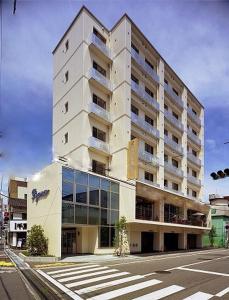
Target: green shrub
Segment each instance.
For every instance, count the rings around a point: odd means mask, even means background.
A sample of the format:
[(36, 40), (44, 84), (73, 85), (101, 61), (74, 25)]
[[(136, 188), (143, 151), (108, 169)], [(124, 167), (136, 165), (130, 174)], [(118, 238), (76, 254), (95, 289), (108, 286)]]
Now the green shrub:
[(39, 225), (35, 225), (33, 226), (32, 226), (30, 231), (28, 231), (27, 243), (28, 253), (29, 256), (46, 256), (48, 251), (48, 239), (45, 237), (43, 228)]

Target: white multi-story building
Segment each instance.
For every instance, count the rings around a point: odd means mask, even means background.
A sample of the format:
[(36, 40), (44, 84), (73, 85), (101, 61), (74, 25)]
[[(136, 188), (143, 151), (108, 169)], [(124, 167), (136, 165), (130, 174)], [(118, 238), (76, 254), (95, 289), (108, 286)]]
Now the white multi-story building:
[[(203, 233), (208, 229), (209, 207), (201, 202), (203, 197), (204, 155), (204, 108), (191, 92), (155, 49), (150, 42), (126, 14), (109, 30), (84, 6), (78, 14), (53, 51), (54, 63), (53, 86), (53, 143), (54, 161), (63, 161), (67, 168), (55, 162), (40, 173), (40, 179), (29, 183), (30, 189), (48, 190), (45, 200), (28, 202), (29, 216), (29, 227), (38, 222), (43, 225), (50, 240), (50, 251), (59, 257), (63, 253), (94, 253), (111, 251), (115, 221), (123, 215), (127, 218), (130, 252), (146, 252), (201, 247)], [(53, 232), (49, 225), (56, 219), (58, 226)]]

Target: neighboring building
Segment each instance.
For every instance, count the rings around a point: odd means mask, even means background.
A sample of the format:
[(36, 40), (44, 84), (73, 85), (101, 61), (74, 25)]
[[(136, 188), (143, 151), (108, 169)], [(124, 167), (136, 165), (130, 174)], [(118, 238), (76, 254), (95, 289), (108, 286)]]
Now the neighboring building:
[[(209, 199), (211, 207), (211, 210), (212, 226), (214, 226), (216, 230), (216, 235), (214, 239), (214, 245), (218, 247), (225, 247), (227, 238), (229, 238), (229, 233), (227, 229), (226, 231), (226, 225), (228, 225), (229, 227), (229, 196), (222, 196), (215, 194), (211, 194), (210, 196), (209, 194)], [(204, 244), (205, 246), (209, 246), (209, 240), (208, 235), (204, 235)]]
[[(38, 223), (43, 226), (49, 239), (49, 253), (59, 256), (64, 253), (100, 253), (111, 252), (115, 221), (122, 215), (127, 217), (130, 252), (135, 253), (193, 248), (202, 247), (202, 236), (209, 228), (209, 206), (201, 202), (203, 197), (204, 155), (204, 108), (128, 16), (124, 15), (111, 30), (106, 29), (84, 6), (70, 26), (54, 50), (53, 105), (53, 137), (54, 161), (58, 161), (47, 167), (29, 183), (28, 220), (28, 227)], [(32, 202), (31, 195), (32, 189), (36, 190)], [(36, 197), (36, 192), (48, 191)], [(60, 161), (70, 168), (62, 167)]]
[(23, 178), (15, 177), (10, 177), (8, 185), (8, 197), (9, 195), (8, 204), (8, 211), (9, 215), (7, 240), (9, 245), (13, 247), (21, 247), (25, 246), (26, 241), (27, 229), (27, 179)]

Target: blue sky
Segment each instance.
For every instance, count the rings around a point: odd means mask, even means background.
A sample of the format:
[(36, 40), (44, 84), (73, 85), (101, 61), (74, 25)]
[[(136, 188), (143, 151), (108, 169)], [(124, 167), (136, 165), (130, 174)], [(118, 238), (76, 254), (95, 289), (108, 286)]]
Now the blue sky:
[(205, 107), (205, 177), (206, 195), (212, 193), (229, 194), (229, 178), (214, 182), (208, 175), (213, 171), (229, 167), (229, 144), (224, 145), (224, 141), (229, 141), (229, 127), (227, 123), (229, 116), (229, 1), (223, 1), (137, 1), (133, 0), (119, 1), (69, 1), (17, 1), (16, 15), (12, 15), (13, 1), (3, 0), (2, 13), (2, 39), (0, 129), (3, 133), (3, 137), (0, 141), (0, 151), (4, 151), (4, 156), (0, 161), (0, 180), (3, 175), (5, 185), (8, 175), (29, 176), (51, 162), (52, 156), (51, 131), (52, 121), (52, 51), (63, 34), (83, 4), (87, 6), (102, 22), (107, 28), (111, 28), (116, 21), (126, 12), (134, 21), (174, 70), (183, 80)]

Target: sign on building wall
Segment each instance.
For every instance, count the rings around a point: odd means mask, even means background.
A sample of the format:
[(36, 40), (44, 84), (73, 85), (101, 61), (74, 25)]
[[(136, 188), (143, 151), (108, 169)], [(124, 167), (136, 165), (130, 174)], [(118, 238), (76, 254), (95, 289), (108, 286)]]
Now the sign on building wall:
[(38, 202), (41, 198), (45, 198), (49, 193), (49, 190), (46, 190), (39, 192), (38, 193), (36, 189), (33, 189), (32, 192), (32, 200)]
[(127, 178), (131, 180), (132, 179), (138, 179), (139, 175), (138, 160), (138, 156), (139, 142), (140, 141), (136, 138), (130, 141), (129, 140), (128, 149), (128, 156), (127, 160), (128, 164), (127, 171)]

